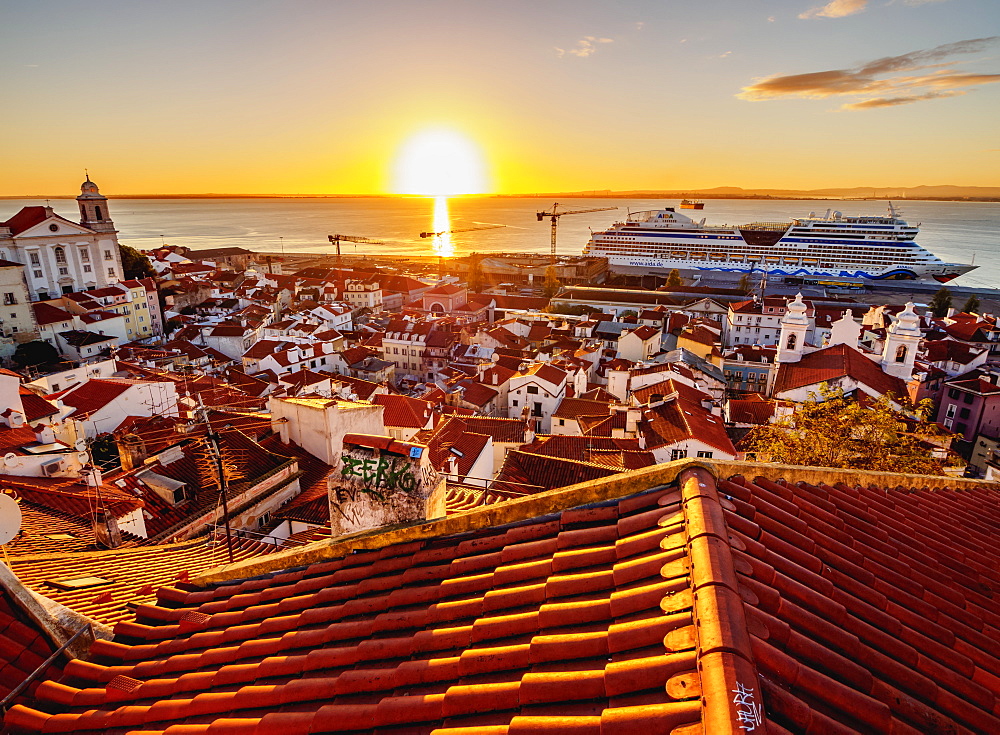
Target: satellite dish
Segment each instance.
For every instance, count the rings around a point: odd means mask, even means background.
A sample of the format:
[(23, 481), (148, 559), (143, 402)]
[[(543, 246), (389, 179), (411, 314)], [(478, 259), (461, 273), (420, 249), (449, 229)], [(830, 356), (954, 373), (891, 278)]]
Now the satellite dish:
[(0, 494), (0, 545), (6, 544), (16, 537), (21, 528), (22, 516), (21, 509), (13, 496), (5, 494)]
[(74, 443), (74, 448), (78, 451), (84, 451), (87, 446), (86, 439), (79, 439)]
[(18, 462), (18, 458), (16, 454), (12, 452), (8, 452), (4, 457), (4, 461), (7, 467), (13, 467), (17, 466)]

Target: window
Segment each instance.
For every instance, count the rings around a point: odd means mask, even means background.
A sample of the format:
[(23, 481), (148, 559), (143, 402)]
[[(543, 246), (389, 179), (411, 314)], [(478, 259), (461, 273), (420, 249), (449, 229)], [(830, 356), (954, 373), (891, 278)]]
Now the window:
[(61, 247), (55, 247), (54, 252), (55, 259), (57, 264), (66, 264), (67, 261), (64, 249)]
[(15, 293), (9, 293), (5, 292), (3, 295), (3, 305), (12, 305), (18, 303), (16, 297)]
[(97, 220), (101, 220), (102, 218), (102, 214), (100, 206), (95, 206), (94, 210), (95, 212), (95, 219)]
[(557, 421), (559, 422), (559, 426), (565, 426), (565, 420), (561, 418)]
[(959, 417), (962, 419), (968, 419), (970, 416), (970, 410), (967, 408), (962, 408), (959, 412)]
[(792, 350), (796, 349), (797, 335), (793, 333), (789, 335), (787, 340), (786, 347), (787, 349)]
[(943, 424), (945, 429), (950, 431), (952, 428), (953, 423), (953, 419), (949, 418), (944, 420)]
[(104, 250), (104, 259), (107, 261), (113, 260), (112, 250)]
[(511, 402), (513, 407), (517, 407), (519, 405), (518, 400), (514, 399)]
[(538, 393), (538, 387), (536, 386), (529, 386), (525, 389), (528, 394), (532, 394), (537, 395)]
[(965, 434), (967, 429), (967, 425), (963, 423), (958, 423), (956, 426), (956, 433), (961, 434)]
[(42, 278), (44, 273), (40, 270), (34, 270), (32, 275), (36, 278)]
[(896, 349), (895, 362), (898, 363), (905, 363), (907, 355), (907, 349), (905, 345), (901, 345)]
[(536, 417), (542, 417), (543, 415), (541, 402), (534, 402), (534, 406), (533, 408), (532, 415)]
[(671, 452), (671, 461), (687, 458), (687, 449), (673, 449)]
[(961, 396), (961, 392), (957, 389), (954, 388), (950, 389), (948, 394), (951, 399), (957, 399)]
[(36, 252), (31, 252), (29, 255), (31, 266), (41, 266), (39, 254)]
[(713, 451), (697, 451), (697, 458), (713, 458)]
[(974, 399), (973, 395), (970, 393), (966, 393), (963, 397), (963, 402), (967, 404), (972, 404)]
[(92, 272), (92, 268), (90, 264), (86, 264), (84, 265), (83, 266), (83, 272), (88, 273)]
[(90, 261), (90, 255), (89, 250), (85, 249), (80, 249), (80, 257), (81, 261), (86, 263)]
[(115, 277), (116, 273), (115, 274), (115, 270), (113, 267), (109, 267), (111, 268), (108, 268), (108, 276), (111, 277)]

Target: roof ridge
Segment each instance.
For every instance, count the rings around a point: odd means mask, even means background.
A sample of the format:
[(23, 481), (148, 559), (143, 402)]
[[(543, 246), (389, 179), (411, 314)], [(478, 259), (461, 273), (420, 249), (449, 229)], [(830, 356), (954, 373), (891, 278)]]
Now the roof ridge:
[[(739, 723), (751, 712), (763, 718), (763, 699), (738, 582), (729, 534), (714, 475), (704, 467), (694, 466), (683, 470), (677, 477), (680, 486), (686, 553), (690, 566), (690, 589), (702, 703), (702, 723), (706, 733), (743, 733)], [(666, 612), (670, 597), (660, 604)]]

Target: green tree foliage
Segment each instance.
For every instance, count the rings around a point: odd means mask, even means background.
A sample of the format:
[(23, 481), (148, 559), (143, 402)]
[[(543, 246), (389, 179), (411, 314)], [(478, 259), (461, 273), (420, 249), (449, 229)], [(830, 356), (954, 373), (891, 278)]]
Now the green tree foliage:
[(148, 277), (153, 277), (155, 273), (148, 258), (137, 250), (129, 246), (125, 245), (119, 243), (119, 247), (123, 269), (125, 279), (140, 279)]
[(559, 291), (561, 285), (556, 273), (555, 267), (550, 265), (546, 268), (545, 275), (545, 279), (542, 288), (542, 292), (545, 297), (550, 298), (554, 297)]
[(962, 307), (962, 312), (973, 314), (977, 314), (981, 306), (980, 298), (973, 294), (968, 299)]
[(61, 358), (56, 348), (47, 342), (40, 340), (36, 340), (17, 345), (13, 359), (16, 364), (21, 367), (35, 366), (59, 362)]
[(638, 317), (638, 312), (634, 310), (624, 310), (619, 314), (619, 318), (622, 319), (628, 317)]
[(952, 306), (952, 294), (948, 288), (942, 287), (932, 298), (929, 304), (931, 311), (934, 316), (939, 318), (947, 316), (949, 310)]
[(665, 285), (668, 288), (679, 288), (685, 285), (678, 269), (672, 269), (669, 274)]
[(867, 406), (845, 397), (841, 389), (829, 387), (825, 382), (820, 388), (820, 395), (812, 394), (808, 400), (796, 405), (794, 412), (772, 424), (755, 427), (745, 440), (749, 452), (754, 453), (758, 460), (784, 464), (936, 475), (942, 475), (946, 460), (934, 456), (925, 439), (941, 437), (941, 430), (927, 420), (932, 408), (929, 400), (921, 403), (915, 411), (917, 419), (911, 419), (893, 407), (891, 395), (885, 395)]

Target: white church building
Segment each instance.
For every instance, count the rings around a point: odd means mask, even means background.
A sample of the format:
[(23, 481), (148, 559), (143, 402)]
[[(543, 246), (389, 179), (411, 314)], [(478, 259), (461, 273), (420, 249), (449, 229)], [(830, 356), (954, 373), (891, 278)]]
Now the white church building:
[(109, 213), (107, 200), (88, 176), (77, 199), (80, 217), (77, 223), (55, 213), (51, 206), (26, 206), (5, 222), (0, 222), (0, 259), (23, 264), (27, 287), (31, 301), (55, 298), (62, 294), (99, 288), (124, 280), (116, 230)]

